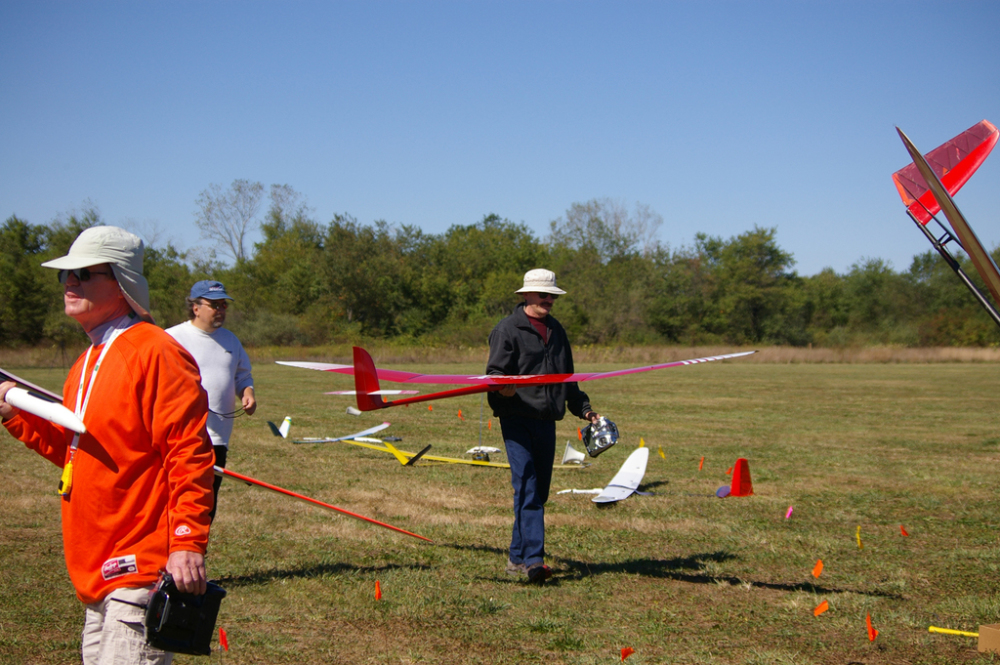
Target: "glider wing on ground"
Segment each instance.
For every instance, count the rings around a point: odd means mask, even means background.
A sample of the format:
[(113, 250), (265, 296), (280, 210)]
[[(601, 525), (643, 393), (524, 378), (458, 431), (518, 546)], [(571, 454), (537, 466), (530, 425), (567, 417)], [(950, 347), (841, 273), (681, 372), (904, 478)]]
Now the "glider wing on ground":
[(637, 490), (645, 473), (649, 454), (649, 448), (641, 447), (633, 451), (613, 478), (600, 494), (591, 500), (595, 503), (613, 503), (627, 498)]
[[(699, 358), (605, 372), (581, 372), (569, 374), (519, 375), (433, 375), (394, 370), (377, 369), (369, 353), (360, 347), (354, 347), (354, 365), (285, 361), (277, 362), (283, 365), (350, 375), (355, 377), (356, 394), (358, 407), (361, 411), (370, 411), (384, 408), (463, 395), (500, 390), (507, 385), (524, 386), (588, 381), (662, 369), (703, 363), (752, 355), (754, 351)], [(464, 385), (465, 387), (386, 402), (381, 396), (380, 380), (402, 383), (414, 383)]]

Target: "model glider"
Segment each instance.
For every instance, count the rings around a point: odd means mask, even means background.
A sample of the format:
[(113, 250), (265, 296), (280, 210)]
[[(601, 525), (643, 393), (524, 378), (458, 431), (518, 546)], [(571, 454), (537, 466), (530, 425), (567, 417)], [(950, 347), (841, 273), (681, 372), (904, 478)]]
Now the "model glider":
[[(914, 162), (893, 174), (893, 179), (910, 216), (935, 248), (999, 326), (1000, 316), (994, 304), (1000, 302), (1000, 271), (950, 196), (964, 185), (993, 149), (1000, 134), (992, 124), (985, 120), (931, 152), (925, 158), (902, 131), (897, 128), (900, 137)], [(946, 246), (953, 239), (965, 250), (993, 297), (994, 303), (990, 302), (968, 277)], [(939, 239), (925, 227), (938, 211), (943, 211), (951, 226), (954, 235), (938, 222), (946, 234)]]
[[(83, 434), (87, 430), (75, 415), (61, 404), (62, 398), (58, 395), (24, 380), (0, 368), (0, 380), (8, 380), (30, 387), (32, 391), (46, 398), (35, 397), (23, 389), (15, 388), (8, 391), (6, 399), (12, 405), (73, 431)], [(430, 539), (402, 529), (288, 490), (220, 467), (214, 466), (215, 475), (223, 475), (307, 502), (364, 521), (432, 543)], [(290, 418), (286, 418), (286, 424), (290, 424)]]
[(446, 457), (425, 454), (431, 449), (430, 443), (418, 452), (414, 453), (400, 450), (385, 440), (367, 438), (367, 435), (380, 431), (388, 427), (390, 423), (386, 422), (383, 424), (353, 435), (335, 438), (314, 438), (308, 437), (292, 441), (297, 444), (342, 442), (347, 444), (393, 455), (403, 466), (414, 466), (418, 460), (423, 460), (454, 464), (461, 464), (502, 468), (509, 468), (508, 464), (494, 462)]
[(637, 491), (644, 475), (648, 461), (649, 449), (644, 447), (639, 447), (625, 461), (620, 469), (600, 494), (591, 500), (595, 503), (603, 504), (616, 502), (625, 499)]
[[(599, 373), (550, 374), (540, 375), (432, 375), (395, 370), (377, 369), (369, 353), (360, 347), (354, 347), (354, 365), (348, 365), (310, 362), (278, 361), (278, 364), (309, 369), (354, 375), (358, 410), (368, 411), (426, 401), (499, 390), (509, 385), (528, 386), (572, 382), (581, 382), (627, 375), (636, 373), (747, 356), (757, 352), (752, 351), (693, 359)], [(383, 400), (380, 380), (402, 383), (458, 384), (466, 387), (389, 401)]]
[(388, 524), (338, 507), (274, 485), (220, 467), (214, 466), (215, 475), (226, 476), (251, 484), (325, 508), (356, 519), (360, 520), (416, 538), (433, 543), (431, 539)]
[(597, 495), (591, 500), (595, 503), (604, 504), (616, 502), (627, 498), (638, 491), (648, 463), (649, 448), (641, 447), (633, 451), (616, 474), (604, 488), (584, 489), (568, 489), (557, 492), (557, 494), (592, 494)]
[[(357, 433), (334, 438), (306, 438), (298, 440), (293, 440), (293, 443), (331, 443), (350, 440), (376, 433), (390, 427), (390, 422), (384, 422), (379, 425), (377, 425)], [(285, 436), (287, 439), (287, 431)]]

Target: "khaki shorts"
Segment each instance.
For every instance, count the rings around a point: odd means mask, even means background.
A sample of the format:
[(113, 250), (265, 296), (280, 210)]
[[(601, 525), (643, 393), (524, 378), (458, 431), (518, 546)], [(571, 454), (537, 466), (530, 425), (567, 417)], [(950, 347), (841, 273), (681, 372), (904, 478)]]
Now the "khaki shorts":
[(153, 586), (141, 588), (126, 588), (116, 589), (99, 603), (86, 605), (86, 619), (82, 637), (82, 653), (84, 665), (170, 665), (173, 654), (146, 645), (143, 626), (145, 609), (149, 594)]

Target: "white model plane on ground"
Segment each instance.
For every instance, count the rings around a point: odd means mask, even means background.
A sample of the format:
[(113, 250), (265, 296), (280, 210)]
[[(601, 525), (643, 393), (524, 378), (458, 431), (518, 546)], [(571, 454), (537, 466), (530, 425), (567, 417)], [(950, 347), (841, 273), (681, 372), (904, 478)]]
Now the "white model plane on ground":
[[(557, 494), (596, 494), (592, 501), (599, 504), (613, 503), (629, 497), (634, 493), (639, 493), (638, 488), (642, 481), (648, 461), (649, 449), (645, 447), (641, 447), (633, 451), (616, 474), (604, 488), (586, 489), (568, 489), (557, 492)], [(563, 459), (570, 454), (571, 448), (567, 443), (567, 452)]]

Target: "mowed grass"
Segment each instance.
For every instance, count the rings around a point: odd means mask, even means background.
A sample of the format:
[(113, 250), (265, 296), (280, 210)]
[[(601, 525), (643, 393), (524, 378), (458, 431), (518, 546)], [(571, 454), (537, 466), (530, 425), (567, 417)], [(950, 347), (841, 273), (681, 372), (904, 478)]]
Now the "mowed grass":
[[(928, 625), (975, 631), (980, 624), (1000, 622), (997, 392), (1000, 369), (996, 364), (776, 364), (737, 360), (582, 384), (596, 409), (619, 424), (622, 441), (583, 470), (556, 471), (547, 512), (547, 549), (555, 577), (541, 589), (509, 579), (503, 571), (512, 518), (507, 470), (425, 463), (405, 468), (390, 456), (341, 443), (298, 445), (272, 437), (264, 421), (293, 416), (293, 436), (345, 435), (389, 419), (400, 449), (458, 456), (477, 443), (503, 446), (477, 395), (350, 417), (344, 412), (351, 398), (322, 395), (324, 391), (353, 388), (351, 378), (260, 363), (254, 369), (260, 407), (255, 417), (237, 419), (229, 468), (433, 538), (429, 544), (228, 479), (224, 482), (208, 560), (210, 575), (228, 590), (217, 625), (226, 629), (231, 650), (205, 659), (179, 655), (175, 663), (615, 663), (623, 646), (636, 649), (628, 664), (677, 663), (750, 664), (988, 662), (995, 657), (976, 655), (976, 639), (927, 634)], [(83, 612), (70, 587), (62, 558), (56, 468), (4, 434), (0, 459), (5, 484), (0, 500), (0, 663), (77, 663)], [(652, 492), (600, 510), (586, 496), (554, 494), (558, 489), (599, 487), (607, 483), (642, 437), (652, 452), (643, 487)], [(756, 495), (719, 500), (713, 495), (738, 457), (748, 458)], [(24, 377), (58, 389), (64, 377), (59, 370), (23, 370)], [(413, 371), (481, 372), (481, 365), (411, 365)], [(568, 439), (577, 444), (577, 419), (558, 423), (558, 455)], [(880, 635), (869, 643), (864, 620), (868, 613)], [(826, 565), (818, 580), (810, 574), (818, 558)], [(825, 600), (831, 609), (815, 618), (812, 609)], [(583, 370), (611, 369), (622, 365), (580, 365)], [(384, 598), (373, 598), (377, 579)]]

